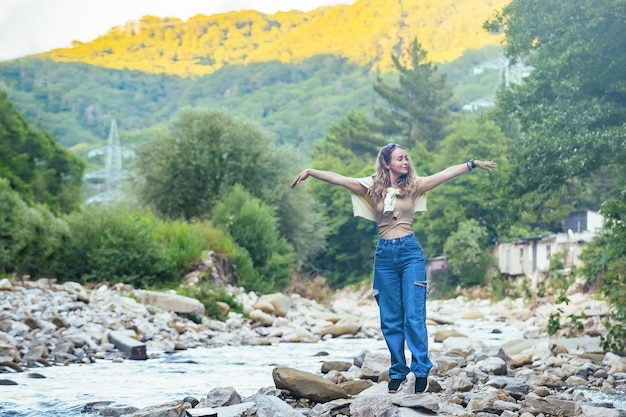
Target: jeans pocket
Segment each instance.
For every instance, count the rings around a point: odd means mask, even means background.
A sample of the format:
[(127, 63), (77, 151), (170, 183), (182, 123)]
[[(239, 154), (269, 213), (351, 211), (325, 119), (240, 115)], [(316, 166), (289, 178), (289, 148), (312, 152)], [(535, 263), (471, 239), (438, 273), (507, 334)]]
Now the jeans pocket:
[(422, 252), (422, 247), (416, 240), (412, 239), (411, 240), (407, 240), (402, 243), (403, 247), (403, 249), (411, 253)]

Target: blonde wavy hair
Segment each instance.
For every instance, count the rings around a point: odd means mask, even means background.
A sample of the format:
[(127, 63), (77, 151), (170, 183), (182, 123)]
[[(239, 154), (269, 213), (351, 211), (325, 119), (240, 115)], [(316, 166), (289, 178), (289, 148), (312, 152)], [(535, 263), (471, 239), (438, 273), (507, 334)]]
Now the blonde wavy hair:
[[(391, 143), (381, 148), (378, 154), (376, 166), (376, 174), (373, 175), (374, 182), (368, 191), (368, 194), (373, 201), (377, 202), (383, 199), (386, 193), (387, 188), (392, 186), (390, 178), (389, 171), (385, 166), (390, 164), (393, 150), (397, 148), (406, 149), (402, 146), (394, 143)], [(409, 166), (408, 173), (400, 177), (398, 185), (399, 189), (398, 195), (400, 196), (416, 194), (419, 186), (419, 178), (414, 170), (412, 162), (409, 157)]]

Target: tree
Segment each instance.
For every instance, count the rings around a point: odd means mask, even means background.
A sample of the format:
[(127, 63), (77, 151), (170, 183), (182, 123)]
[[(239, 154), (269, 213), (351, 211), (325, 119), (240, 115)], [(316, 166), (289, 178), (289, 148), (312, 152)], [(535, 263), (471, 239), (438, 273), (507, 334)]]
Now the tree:
[(5, 178), (9, 181), (11, 188), (17, 191), (22, 199), (31, 204), (45, 204), (54, 213), (67, 213), (77, 208), (80, 202), (80, 191), (83, 173), (86, 165), (81, 159), (69, 151), (63, 148), (47, 133), (33, 128), (15, 108), (4, 92), (0, 92), (0, 177)]
[[(315, 260), (314, 265), (326, 275), (331, 286), (340, 287), (351, 283), (358, 282), (371, 275), (372, 269), (372, 253), (376, 236), (376, 227), (374, 222), (354, 218), (349, 191), (317, 181), (304, 183), (319, 204), (322, 216), (328, 225), (327, 245)], [(349, 112), (345, 117), (332, 126), (328, 134), (315, 145), (311, 154), (313, 167), (324, 170), (330, 170), (349, 176), (364, 177), (374, 172), (374, 162), (378, 151), (384, 144), (384, 139), (371, 130), (371, 123), (367, 120), (367, 116), (361, 113)]]
[(238, 119), (223, 111), (214, 111), (194, 109), (186, 109), (181, 112), (180, 116), (168, 133), (160, 139), (142, 148), (138, 156), (138, 167), (144, 179), (139, 188), (143, 201), (154, 207), (158, 213), (167, 218), (180, 218), (189, 219), (205, 217), (222, 197), (224, 193), (237, 183), (241, 183), (257, 197), (266, 185), (274, 180), (264, 175), (264, 169), (272, 162), (270, 157), (272, 146), (269, 136), (251, 123)]
[(498, 192), (507, 179), (509, 140), (494, 122), (482, 117), (467, 117), (456, 121), (450, 128), (450, 134), (440, 142), (437, 151), (427, 165), (416, 163), (419, 175), (425, 175), (462, 162), (473, 157), (480, 159), (497, 161), (499, 168), (489, 173), (482, 171), (469, 173), (444, 184), (427, 193), (428, 199), (428, 212), (418, 214), (415, 229), (427, 255), (434, 256), (442, 253), (444, 244), (450, 235), (456, 231), (460, 223), (469, 219), (474, 219), (485, 227), (491, 237), (498, 236), (500, 221), (508, 206), (507, 197)]
[(606, 326), (609, 330), (608, 334), (602, 336), (601, 341), (604, 350), (619, 353), (626, 352), (626, 218), (626, 192), (622, 191), (611, 201), (604, 205), (601, 209), (601, 213), (605, 218), (604, 231), (587, 246), (581, 256), (584, 263), (583, 271), (589, 282), (597, 285), (600, 291), (612, 304), (612, 322), (606, 322)]
[(161, 138), (142, 147), (138, 153), (137, 165), (144, 179), (138, 185), (140, 200), (155, 209), (158, 214), (169, 219), (184, 219), (209, 218), (214, 206), (226, 197), (235, 184), (239, 184), (254, 197), (271, 207), (278, 219), (277, 230), (296, 251), (297, 260), (304, 263), (322, 249), (326, 230), (320, 216), (314, 212), (312, 197), (300, 192), (295, 195), (287, 186), (301, 157), (291, 148), (275, 146), (270, 135), (251, 122), (240, 119), (222, 110), (187, 109), (182, 112), (170, 130)]
[(250, 256), (258, 278), (253, 282), (240, 282), (239, 284), (250, 290), (265, 292), (278, 290), (282, 290), (291, 281), (291, 273), (294, 267), (294, 256), (293, 249), (280, 234), (277, 227), (277, 221), (272, 209), (253, 196), (239, 185), (235, 185), (215, 207), (213, 211), (212, 221), (214, 225), (226, 231), (238, 245), (246, 250)]
[[(548, 3), (537, 0), (514, 0), (485, 25), (489, 30), (505, 32), (505, 53), (513, 60), (521, 60), (535, 68), (520, 86), (515, 86), (501, 94), (499, 100), (500, 112), (518, 122), (521, 134), (513, 149), (517, 161), (512, 177), (515, 183), (510, 192), (518, 197), (534, 192), (548, 194), (558, 190), (573, 178), (586, 178), (609, 165), (622, 168), (617, 171), (623, 177), (626, 160), (626, 137), (623, 126), (626, 122), (626, 86), (623, 81), (623, 69), (626, 65), (626, 40), (622, 35), (626, 29), (626, 18), (622, 0), (603, 1), (584, 0), (573, 2), (562, 0)], [(548, 198), (538, 198), (539, 204)]]
[(427, 55), (416, 38), (412, 41), (407, 54), (407, 62), (403, 62), (401, 56), (391, 55), (394, 65), (399, 74), (397, 85), (390, 85), (379, 75), (373, 86), (376, 93), (388, 103), (389, 109), (381, 108), (375, 109), (375, 115), (380, 122), (379, 127), (380, 132), (388, 137), (396, 137), (401, 144), (410, 148), (421, 142), (429, 150), (433, 150), (438, 142), (445, 136), (445, 128), (449, 121), (450, 113), (446, 104), (452, 94), (445, 87), (446, 80), (444, 75), (438, 75), (436, 66), (427, 60)]
[(505, 31), (505, 53), (511, 58), (523, 60), (535, 68), (522, 84), (504, 92), (498, 101), (501, 113), (516, 120), (520, 129), (520, 139), (514, 144), (513, 152), (516, 156), (509, 191), (516, 200), (535, 198), (534, 210), (555, 201), (553, 195), (563, 192), (572, 179), (583, 180), (608, 168), (613, 172), (614, 197), (604, 202), (601, 209), (607, 219), (604, 233), (584, 253), (587, 275), (595, 279), (604, 279), (612, 284), (603, 286), (602, 291), (613, 305), (618, 326), (614, 327), (607, 323), (611, 336), (607, 346), (623, 349), (625, 331), (623, 325), (626, 308), (624, 296), (624, 204), (626, 169), (626, 86), (622, 71), (626, 64), (626, 13), (623, 0), (596, 1), (592, 0), (567, 1), (514, 0), (484, 26), (493, 31)]
[(444, 246), (447, 262), (451, 265), (453, 273), (456, 279), (456, 283), (464, 285), (479, 285), (483, 284), (486, 276), (487, 270), (491, 262), (491, 256), (489, 252), (486, 248), (489, 244), (487, 230), (476, 221), (472, 219), (459, 223), (458, 230), (449, 236)]

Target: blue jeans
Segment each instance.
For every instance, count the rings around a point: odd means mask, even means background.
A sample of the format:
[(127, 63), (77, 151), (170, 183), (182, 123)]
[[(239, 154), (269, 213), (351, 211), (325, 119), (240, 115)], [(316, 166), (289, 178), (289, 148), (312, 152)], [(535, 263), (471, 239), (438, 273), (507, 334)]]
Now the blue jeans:
[[(426, 377), (433, 365), (428, 356), (428, 337), (426, 325), (426, 305), (427, 283), (424, 253), (414, 233), (400, 238), (392, 239), (379, 238), (375, 252), (373, 289), (380, 311), (381, 329), (391, 355), (391, 364), (388, 375), (393, 379), (403, 379), (410, 371), (417, 377)], [(406, 364), (405, 341), (412, 355), (410, 369)]]

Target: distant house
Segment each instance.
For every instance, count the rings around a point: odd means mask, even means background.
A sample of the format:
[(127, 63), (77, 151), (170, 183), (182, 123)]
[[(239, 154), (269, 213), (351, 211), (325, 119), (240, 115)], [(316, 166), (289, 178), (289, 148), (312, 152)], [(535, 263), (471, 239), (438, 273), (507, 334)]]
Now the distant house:
[[(582, 266), (582, 262), (579, 257), (587, 243), (591, 241), (601, 230), (604, 219), (600, 214), (592, 211), (577, 211), (571, 213), (564, 222), (564, 232), (546, 236), (537, 236), (522, 238), (514, 242), (500, 243), (492, 248), (492, 255), (497, 264), (501, 274), (511, 277), (525, 276), (531, 278), (534, 290), (539, 280), (550, 272), (550, 262), (554, 255), (559, 253), (562, 264), (564, 270)], [(426, 264), (427, 274), (431, 276), (445, 271), (450, 268), (444, 255), (428, 259)]]
[(523, 238), (515, 242), (498, 244), (493, 250), (493, 255), (497, 260), (499, 269), (502, 274), (509, 276), (524, 276), (536, 278), (549, 272), (551, 258), (557, 253), (562, 254), (563, 268), (569, 268), (582, 266), (579, 256), (585, 245), (596, 235), (592, 233), (560, 233), (554, 235)]
[(478, 99), (471, 102), (467, 104), (462, 106), (462, 110), (469, 112), (475, 112), (486, 108), (490, 108), (495, 106), (495, 100), (491, 98), (486, 98), (484, 99)]
[(442, 256), (438, 256), (430, 258), (426, 261), (426, 268), (427, 276), (430, 277), (443, 272), (451, 268), (447, 262), (445, 256), (441, 255)]
[(596, 212), (590, 211), (576, 211), (571, 213), (564, 223), (564, 232), (569, 232), (570, 230), (574, 233), (581, 233), (588, 232), (597, 233), (602, 229), (604, 220), (603, 216)]
[(578, 211), (570, 214), (564, 222), (564, 228), (565, 232), (547, 236), (539, 236), (520, 239), (515, 242), (499, 244), (493, 248), (493, 255), (497, 262), (500, 272), (504, 275), (513, 277), (518, 276), (525, 276), (531, 278), (533, 288), (536, 288), (539, 279), (546, 276), (550, 270), (550, 261), (555, 254), (560, 253), (564, 269), (569, 269), (573, 267), (581, 267), (582, 263), (579, 257), (587, 243), (592, 240), (601, 229), (604, 220), (600, 214), (589, 211)]

